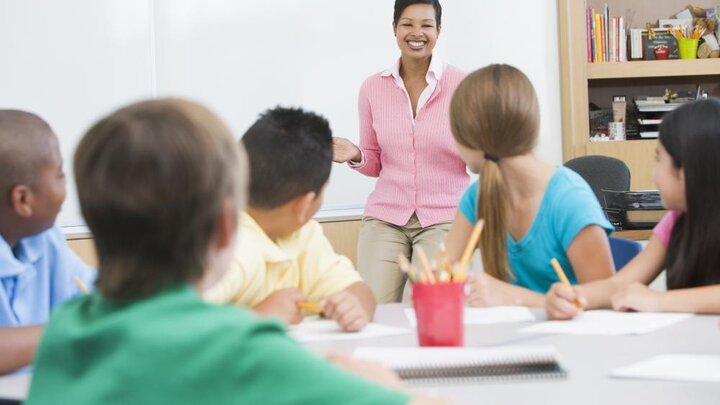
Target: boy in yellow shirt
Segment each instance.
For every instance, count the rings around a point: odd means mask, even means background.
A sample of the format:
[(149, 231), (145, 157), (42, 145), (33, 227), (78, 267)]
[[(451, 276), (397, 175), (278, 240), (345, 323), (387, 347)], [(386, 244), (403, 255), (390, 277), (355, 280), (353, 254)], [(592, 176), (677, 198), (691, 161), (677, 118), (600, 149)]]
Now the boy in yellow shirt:
[(345, 331), (357, 331), (363, 328), (373, 316), (376, 304), (372, 292), (361, 279), (348, 258), (335, 253), (318, 223), (311, 219), (322, 204), (324, 190), (330, 174), (332, 159), (332, 136), (327, 120), (315, 114), (301, 110), (277, 107), (264, 113), (241, 139), (250, 157), (250, 196), (247, 211), (241, 215), (241, 225), (238, 247), (231, 267), (224, 277), (204, 295), (209, 301), (251, 307), (259, 314), (277, 317), (291, 324), (301, 322), (302, 314), (298, 304), (302, 302), (317, 303), (327, 317), (334, 319)]

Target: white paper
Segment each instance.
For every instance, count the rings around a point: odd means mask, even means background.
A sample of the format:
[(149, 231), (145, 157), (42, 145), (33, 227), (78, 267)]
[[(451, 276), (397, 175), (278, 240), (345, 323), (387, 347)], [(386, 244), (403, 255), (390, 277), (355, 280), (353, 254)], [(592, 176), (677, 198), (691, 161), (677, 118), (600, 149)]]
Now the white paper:
[(299, 324), (288, 327), (288, 334), (298, 342), (304, 343), (364, 339), (403, 334), (412, 332), (410, 330), (372, 323), (367, 324), (360, 332), (345, 332), (334, 320), (324, 319), (320, 319), (316, 317), (308, 317)]
[[(525, 322), (535, 321), (535, 317), (528, 308), (515, 306), (496, 306), (498, 307), (476, 308), (465, 307), (464, 312), (464, 325), (476, 325), (502, 323)], [(405, 313), (412, 328), (416, 327), (417, 323), (415, 312), (413, 308), (406, 308)]]
[(600, 335), (635, 335), (644, 334), (676, 323), (694, 315), (683, 313), (654, 313), (632, 312), (620, 312), (608, 310), (594, 310), (585, 312), (573, 320), (565, 321), (549, 321), (522, 328), (520, 332), (531, 333), (575, 334), (584, 335), (591, 334)]
[(556, 349), (552, 346), (544, 345), (540, 346), (515, 346), (486, 348), (468, 347), (362, 347), (355, 350), (354, 357), (360, 359), (377, 361), (389, 368), (394, 369), (455, 365), (474, 364), (506, 364), (521, 363), (530, 359), (547, 358), (557, 358)]
[(619, 378), (630, 378), (660, 380), (687, 381), (714, 382), (720, 382), (720, 355), (673, 354), (666, 354), (653, 357), (649, 359), (624, 367), (616, 369), (611, 372), (611, 376)]
[(0, 376), (0, 398), (4, 399), (21, 400), (26, 398), (29, 391), (31, 378), (31, 374), (29, 373), (14, 374), (6, 376)]

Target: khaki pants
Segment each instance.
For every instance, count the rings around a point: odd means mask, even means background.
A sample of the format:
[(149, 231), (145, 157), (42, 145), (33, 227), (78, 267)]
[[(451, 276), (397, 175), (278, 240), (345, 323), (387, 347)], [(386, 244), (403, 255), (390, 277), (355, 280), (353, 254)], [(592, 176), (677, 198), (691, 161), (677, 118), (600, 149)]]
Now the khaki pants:
[(409, 294), (406, 275), (401, 271), (397, 262), (397, 258), (400, 253), (408, 258), (416, 269), (421, 269), (416, 247), (421, 246), (431, 260), (448, 233), (452, 223), (442, 223), (423, 228), (414, 214), (405, 226), (398, 226), (370, 217), (363, 218), (359, 234), (358, 247), (358, 271), (373, 292), (379, 304), (404, 301), (409, 301)]

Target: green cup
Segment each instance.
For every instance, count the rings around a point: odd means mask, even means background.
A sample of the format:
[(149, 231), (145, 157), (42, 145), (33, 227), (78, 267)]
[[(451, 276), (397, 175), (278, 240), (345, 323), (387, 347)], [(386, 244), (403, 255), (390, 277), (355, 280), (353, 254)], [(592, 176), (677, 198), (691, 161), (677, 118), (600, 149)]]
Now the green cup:
[(699, 40), (697, 39), (682, 38), (678, 40), (679, 51), (679, 55), (681, 59), (697, 59), (697, 53)]

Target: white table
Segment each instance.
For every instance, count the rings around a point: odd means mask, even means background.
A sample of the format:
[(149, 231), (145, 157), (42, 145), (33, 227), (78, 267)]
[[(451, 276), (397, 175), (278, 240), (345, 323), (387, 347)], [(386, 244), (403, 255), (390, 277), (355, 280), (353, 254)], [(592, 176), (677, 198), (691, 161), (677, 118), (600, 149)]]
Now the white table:
[[(685, 353), (720, 354), (720, 339), (719, 316), (696, 316), (664, 329), (638, 336), (527, 335), (518, 333), (518, 329), (528, 323), (473, 326), (466, 327), (465, 345), (488, 347), (500, 345), (553, 344), (562, 355), (562, 362), (568, 373), (567, 379), (513, 383), (486, 383), (470, 385), (432, 387), (428, 390), (463, 404), (526, 404), (530, 405), (553, 404), (583, 405), (604, 404), (685, 404), (689, 405), (720, 404), (720, 384), (612, 379), (608, 375), (612, 369), (664, 353)], [(312, 349), (337, 351), (351, 354), (355, 348), (362, 346), (416, 346), (418, 341), (414, 332), (408, 334), (363, 340), (345, 341), (307, 345)], [(0, 397), (23, 398), (26, 394), (30, 378), (28, 374), (0, 378)], [(404, 327), (410, 327), (401, 304), (379, 305), (375, 321), (382, 324)], [(544, 318), (543, 310), (532, 310), (540, 321)]]

